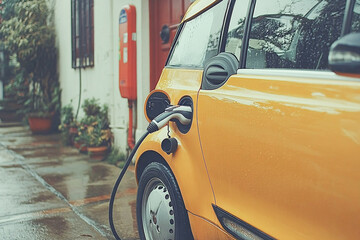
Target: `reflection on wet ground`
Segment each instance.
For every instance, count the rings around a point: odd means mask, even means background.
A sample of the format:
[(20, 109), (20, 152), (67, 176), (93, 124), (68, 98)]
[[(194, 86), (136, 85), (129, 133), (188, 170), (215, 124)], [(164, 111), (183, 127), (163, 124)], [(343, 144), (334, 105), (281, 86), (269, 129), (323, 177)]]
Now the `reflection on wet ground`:
[[(79, 153), (75, 149), (68, 147), (61, 147), (59, 135), (33, 135), (24, 127), (8, 127), (0, 129), (0, 239), (114, 239), (111, 233), (108, 222), (108, 203), (113, 185), (120, 171), (119, 168), (100, 161), (90, 160), (88, 156)], [(138, 239), (136, 220), (136, 185), (133, 171), (128, 171), (120, 187), (115, 204), (115, 224), (119, 230), (118, 231), (123, 239)]]

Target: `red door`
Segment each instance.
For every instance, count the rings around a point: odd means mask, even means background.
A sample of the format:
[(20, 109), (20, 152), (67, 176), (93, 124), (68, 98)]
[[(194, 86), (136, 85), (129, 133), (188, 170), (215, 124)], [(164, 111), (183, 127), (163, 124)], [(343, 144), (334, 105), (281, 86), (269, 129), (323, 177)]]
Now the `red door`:
[(194, 0), (149, 0), (150, 16), (150, 90), (154, 89), (158, 81), (165, 63), (174, 37), (176, 33), (177, 27), (185, 13), (187, 9)]

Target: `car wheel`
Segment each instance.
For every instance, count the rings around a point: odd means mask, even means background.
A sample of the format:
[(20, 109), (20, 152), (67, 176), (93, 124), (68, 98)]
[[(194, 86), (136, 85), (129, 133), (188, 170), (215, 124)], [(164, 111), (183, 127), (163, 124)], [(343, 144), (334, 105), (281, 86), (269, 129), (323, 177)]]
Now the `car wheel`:
[(162, 164), (156, 162), (152, 162), (146, 167), (140, 178), (138, 189), (136, 209), (137, 211), (137, 221), (140, 238), (148, 240), (164, 239), (169, 240), (193, 239), (187, 213), (181, 195), (179, 188), (170, 170)]

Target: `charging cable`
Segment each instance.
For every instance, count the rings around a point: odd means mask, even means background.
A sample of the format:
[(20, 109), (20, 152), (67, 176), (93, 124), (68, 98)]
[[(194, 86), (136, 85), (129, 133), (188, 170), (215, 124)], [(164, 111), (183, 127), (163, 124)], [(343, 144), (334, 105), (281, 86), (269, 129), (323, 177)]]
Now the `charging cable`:
[(114, 236), (117, 240), (121, 240), (115, 228), (113, 220), (113, 207), (116, 194), (120, 183), (127, 170), (129, 165), (137, 150), (146, 137), (151, 133), (155, 132), (159, 130), (163, 127), (170, 121), (175, 119), (179, 120), (180, 124), (186, 125), (190, 124), (192, 119), (192, 108), (189, 106), (181, 106), (177, 105), (175, 106), (170, 106), (166, 108), (164, 112), (153, 119), (150, 123), (145, 133), (137, 142), (129, 156), (119, 176), (114, 185), (111, 195), (109, 203), (109, 219), (110, 227)]

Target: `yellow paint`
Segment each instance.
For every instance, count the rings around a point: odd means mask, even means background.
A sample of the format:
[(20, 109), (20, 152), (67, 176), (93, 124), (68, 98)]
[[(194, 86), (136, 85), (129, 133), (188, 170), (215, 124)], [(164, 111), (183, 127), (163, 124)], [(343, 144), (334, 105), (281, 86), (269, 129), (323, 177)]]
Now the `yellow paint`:
[(199, 131), (205, 159), (218, 206), (274, 237), (280, 239), (360, 239), (360, 230), (358, 226), (360, 219), (360, 135), (360, 81), (356, 80), (343, 81), (331, 79), (292, 78), (271, 76), (241, 75), (233, 75), (223, 87), (211, 91), (201, 90), (199, 94), (198, 109), (198, 119)]
[(189, 219), (193, 234), (194, 239), (197, 239), (202, 240), (200, 239), (209, 240), (233, 240), (234, 238), (219, 227), (211, 222), (208, 221), (200, 217), (189, 212), (188, 215), (189, 215)]
[[(187, 134), (180, 133), (174, 123), (170, 123), (171, 135), (178, 140), (179, 146), (175, 154), (167, 155), (162, 151), (160, 145), (162, 140), (168, 136), (166, 127), (148, 136), (139, 148), (136, 163), (136, 171), (153, 160), (140, 158), (145, 152), (152, 151), (157, 152), (170, 167), (180, 188), (195, 239), (232, 239), (221, 226), (212, 208), (214, 204), (276, 239), (290, 239), (294, 240), (311, 239), (360, 239), (360, 173), (360, 75), (352, 74), (340, 74), (343, 78), (338, 77), (334, 74), (312, 73), (294, 77), (295, 71), (285, 70), (278, 74), (265, 75), (266, 71), (251, 72), (235, 74), (220, 88), (213, 90), (200, 90), (202, 78), (202, 70), (189, 70), (174, 68), (164, 68), (156, 89), (167, 94), (172, 104), (176, 105), (183, 96), (190, 96), (194, 103), (194, 116), (191, 129)], [(220, 1), (218, 0), (197, 0), (189, 9), (182, 21), (188, 21)], [(287, 71), (292, 75), (286, 76)]]
[[(238, 74), (231, 77), (224, 86), (215, 90), (200, 90), (202, 74), (201, 70), (168, 69), (163, 70), (157, 89), (167, 93), (172, 104), (177, 104), (183, 96), (191, 96), (194, 102), (194, 117), (190, 131), (186, 134), (180, 133), (174, 123), (170, 123), (171, 135), (178, 140), (179, 146), (176, 154), (168, 155), (161, 150), (160, 143), (167, 135), (166, 128), (148, 136), (138, 151), (138, 159), (145, 151), (154, 151), (160, 154), (170, 167), (179, 185), (187, 209), (190, 213), (190, 220), (193, 233), (199, 240), (208, 235), (220, 236), (225, 233), (216, 217), (211, 204), (215, 204), (239, 218), (275, 238), (284, 239), (360, 239), (360, 230), (357, 225), (360, 221), (360, 143), (360, 81), (354, 78), (345, 80), (277, 76)], [(135, 168), (152, 160), (148, 159), (142, 162), (137, 161)]]

